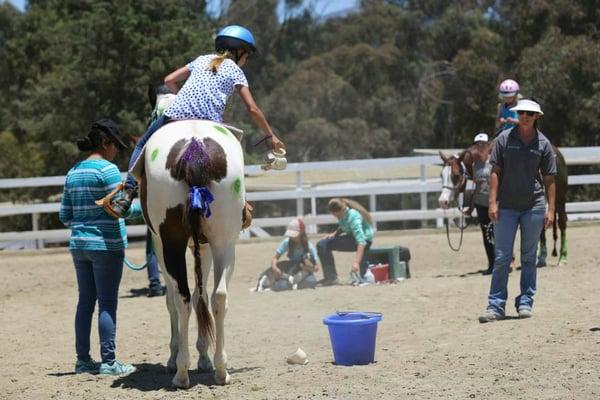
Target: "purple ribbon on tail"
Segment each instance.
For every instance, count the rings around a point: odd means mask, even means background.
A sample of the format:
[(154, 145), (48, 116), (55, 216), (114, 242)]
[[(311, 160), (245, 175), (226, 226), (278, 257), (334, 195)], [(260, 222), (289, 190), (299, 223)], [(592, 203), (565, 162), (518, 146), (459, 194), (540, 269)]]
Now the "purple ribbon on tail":
[(211, 214), (210, 203), (214, 201), (214, 197), (207, 187), (202, 186), (191, 186), (189, 193), (189, 197), (190, 205), (191, 209), (195, 209), (200, 210), (201, 215), (206, 218), (210, 218)]

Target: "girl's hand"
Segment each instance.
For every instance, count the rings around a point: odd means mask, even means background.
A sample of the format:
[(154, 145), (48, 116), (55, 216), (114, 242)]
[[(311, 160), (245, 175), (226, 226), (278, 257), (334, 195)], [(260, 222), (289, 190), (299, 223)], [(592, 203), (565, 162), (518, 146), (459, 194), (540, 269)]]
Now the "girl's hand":
[(274, 266), (272, 268), (272, 273), (274, 280), (279, 280), (277, 279), (281, 278), (282, 274), (281, 270), (278, 267)]
[(468, 208), (467, 209), (463, 211), (463, 214), (470, 217), (472, 214), (473, 210), (474, 209), (470, 207)]
[(352, 265), (352, 272), (358, 273), (359, 271), (359, 263), (355, 262)]
[(544, 228), (545, 229), (549, 228), (553, 224), (554, 220), (554, 210), (548, 209), (545, 215)]
[(498, 211), (498, 207), (496, 203), (492, 203), (494, 204), (490, 204), (488, 210), (488, 215), (491, 221), (495, 223), (498, 221), (498, 217), (499, 215)]
[(274, 151), (276, 151), (285, 150), (285, 146), (284, 144), (276, 135), (272, 134), (271, 139), (272, 143), (272, 147)]

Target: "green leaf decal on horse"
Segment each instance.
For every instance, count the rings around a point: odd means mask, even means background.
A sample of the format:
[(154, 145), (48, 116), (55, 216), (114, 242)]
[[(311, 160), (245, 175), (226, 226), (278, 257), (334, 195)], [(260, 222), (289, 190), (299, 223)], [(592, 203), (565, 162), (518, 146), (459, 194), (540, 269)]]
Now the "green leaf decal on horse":
[(230, 131), (227, 129), (219, 125), (214, 125), (213, 127), (218, 131), (226, 135), (230, 134)]
[(233, 192), (239, 195), (241, 191), (241, 180), (238, 176), (238, 178), (236, 178), (232, 185), (232, 188)]

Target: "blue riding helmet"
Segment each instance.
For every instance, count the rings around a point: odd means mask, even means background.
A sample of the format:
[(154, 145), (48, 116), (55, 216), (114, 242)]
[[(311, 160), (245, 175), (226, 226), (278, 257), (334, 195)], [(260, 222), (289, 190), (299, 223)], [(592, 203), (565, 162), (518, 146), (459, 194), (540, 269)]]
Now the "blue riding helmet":
[(237, 25), (230, 25), (221, 29), (217, 34), (215, 41), (215, 48), (219, 53), (226, 50), (245, 49), (249, 54), (256, 52), (256, 43), (252, 33), (247, 28)]

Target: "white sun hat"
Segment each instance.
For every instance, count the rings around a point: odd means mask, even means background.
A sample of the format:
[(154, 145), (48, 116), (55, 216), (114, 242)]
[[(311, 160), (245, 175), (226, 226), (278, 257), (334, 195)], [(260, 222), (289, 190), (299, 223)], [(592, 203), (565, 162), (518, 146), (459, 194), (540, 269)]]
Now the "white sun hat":
[(479, 133), (475, 136), (474, 140), (474, 144), (476, 142), (488, 142), (489, 140), (489, 138), (487, 134), (485, 133)]
[(524, 100), (519, 100), (516, 106), (511, 108), (510, 110), (513, 111), (530, 111), (538, 113), (541, 115), (545, 114), (543, 113), (539, 104), (533, 100), (523, 99)]

